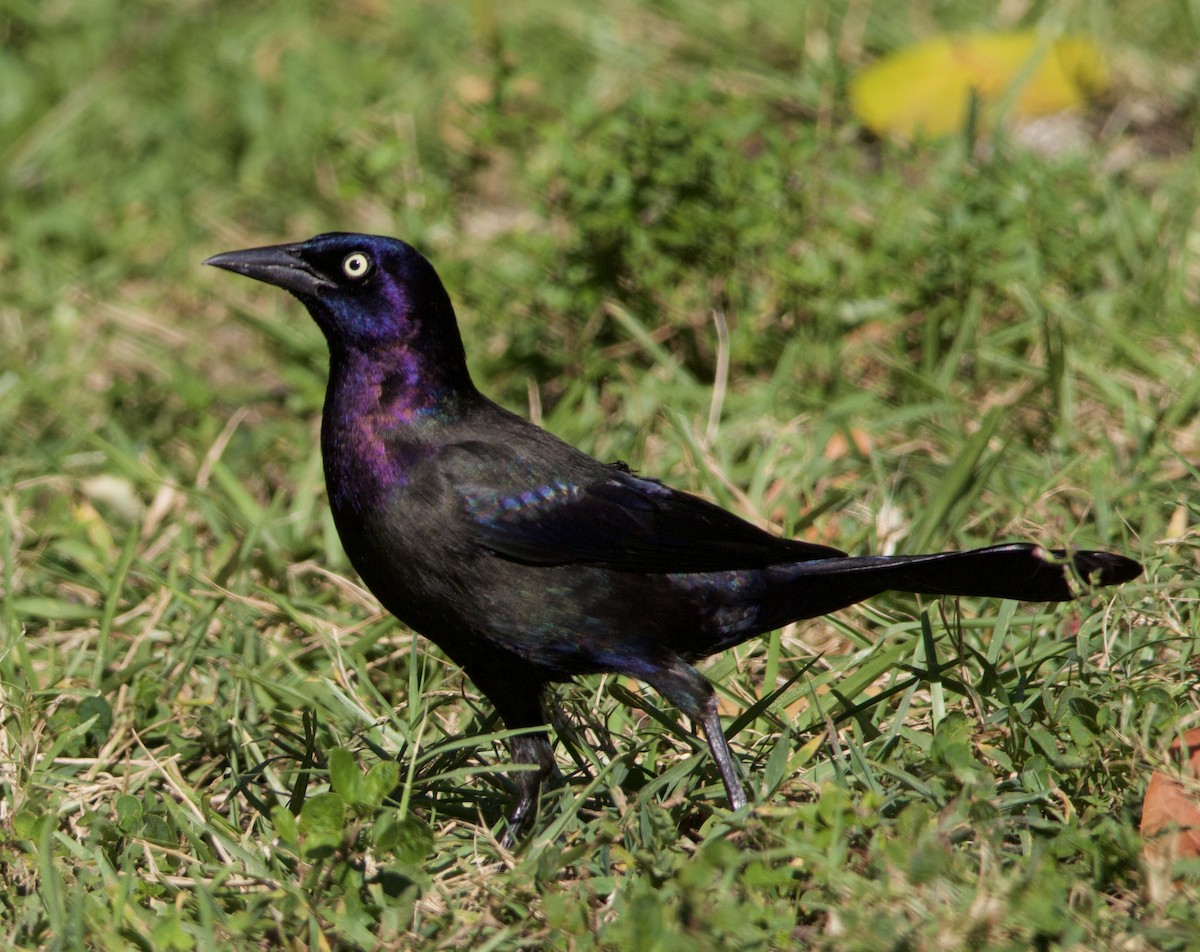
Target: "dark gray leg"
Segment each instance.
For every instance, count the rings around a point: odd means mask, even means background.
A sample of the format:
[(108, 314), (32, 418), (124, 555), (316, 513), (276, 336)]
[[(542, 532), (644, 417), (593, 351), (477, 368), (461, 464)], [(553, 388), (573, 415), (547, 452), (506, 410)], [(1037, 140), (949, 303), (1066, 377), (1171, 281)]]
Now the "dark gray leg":
[[(541, 732), (515, 737), (508, 742), (514, 763), (538, 765), (539, 770), (518, 772), (514, 776), (518, 791), (518, 796), (501, 841), (504, 848), (511, 848), (523, 832), (525, 826), (536, 817), (539, 796), (542, 784), (556, 769), (548, 734)], [(510, 727), (533, 725), (515, 725), (506, 720), (506, 725)]]
[[(527, 672), (517, 672), (499, 662), (481, 667), (477, 665), (464, 666), (468, 675), (479, 689), (492, 701), (507, 728), (511, 730), (543, 726), (547, 722), (541, 703), (545, 688), (545, 681), (530, 678)], [(539, 795), (543, 781), (552, 775), (556, 768), (549, 737), (544, 730), (510, 738), (508, 745), (514, 763), (536, 765), (538, 769), (513, 774), (518, 794), (501, 843), (507, 848), (512, 847), (528, 824), (536, 817)]]
[(674, 659), (651, 674), (642, 674), (642, 678), (687, 716), (700, 723), (724, 784), (731, 809), (737, 810), (747, 805), (747, 798), (737, 770), (736, 763), (720, 724), (715, 693), (707, 680), (691, 666), (681, 659)]

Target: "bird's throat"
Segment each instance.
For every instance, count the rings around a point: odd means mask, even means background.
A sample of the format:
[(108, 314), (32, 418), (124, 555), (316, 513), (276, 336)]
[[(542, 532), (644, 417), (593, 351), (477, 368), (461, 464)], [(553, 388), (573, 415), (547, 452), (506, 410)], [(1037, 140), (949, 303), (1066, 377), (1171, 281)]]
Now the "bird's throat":
[(355, 351), (335, 356), (331, 362), (330, 377), (323, 414), (321, 443), (327, 486), (335, 512), (361, 512), (384, 503), (392, 492), (404, 486), (414, 444), (420, 445), (419, 431), (432, 423), (443, 423), (455, 415), (459, 399), (457, 394), (449, 393), (443, 382), (427, 374), (418, 356), (400, 345), (384, 353), (363, 354)]

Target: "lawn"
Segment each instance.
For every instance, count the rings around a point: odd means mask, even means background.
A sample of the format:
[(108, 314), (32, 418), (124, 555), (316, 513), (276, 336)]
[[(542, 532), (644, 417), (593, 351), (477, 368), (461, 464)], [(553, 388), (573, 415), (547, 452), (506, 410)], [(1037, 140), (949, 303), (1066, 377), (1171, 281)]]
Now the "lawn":
[[(444, 948), (1189, 949), (1200, 939), (1200, 862), (1145, 857), (1138, 819), (1151, 772), (1177, 768), (1168, 745), (1200, 721), (1196, 644), (1200, 628), (1200, 156), (1198, 152), (1200, 11), (1191, 3), (884, 3), (867, 0), (532, 3), (266, 3), (67, 1), (0, 4), (0, 632), (0, 935), (12, 948)], [(512, 851), (498, 842), (513, 789), (502, 723), (441, 653), (385, 614), (350, 569), (329, 517), (317, 444), (326, 344), (299, 304), (269, 288), (199, 266), (212, 253), (337, 230), (395, 234), (430, 257), (454, 298), (476, 382), (491, 396), (593, 454), (706, 496), (764, 526), (857, 553), (938, 550), (1017, 540), (1121, 551), (1145, 562), (1141, 579), (1061, 606), (893, 595), (750, 642), (707, 663), (756, 808), (731, 815), (705, 745), (675, 710), (634, 680), (596, 676), (557, 688), (552, 711), (564, 784), (545, 792), (537, 828)], [(851, 78), (879, 57), (939, 31), (1021, 27), (1089, 35), (1108, 51), (1112, 88), (1047, 147), (1011, 115), (934, 142), (882, 142), (861, 127), (850, 106)]]

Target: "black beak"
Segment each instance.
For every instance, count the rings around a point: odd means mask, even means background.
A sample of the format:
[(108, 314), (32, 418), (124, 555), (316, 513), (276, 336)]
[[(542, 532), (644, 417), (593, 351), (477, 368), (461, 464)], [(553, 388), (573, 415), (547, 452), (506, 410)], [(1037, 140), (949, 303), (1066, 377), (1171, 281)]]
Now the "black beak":
[(301, 256), (302, 244), (286, 244), (235, 251), (214, 255), (202, 263), (237, 273), (287, 290), (298, 296), (316, 297), (320, 290), (335, 287), (334, 283), (316, 271)]

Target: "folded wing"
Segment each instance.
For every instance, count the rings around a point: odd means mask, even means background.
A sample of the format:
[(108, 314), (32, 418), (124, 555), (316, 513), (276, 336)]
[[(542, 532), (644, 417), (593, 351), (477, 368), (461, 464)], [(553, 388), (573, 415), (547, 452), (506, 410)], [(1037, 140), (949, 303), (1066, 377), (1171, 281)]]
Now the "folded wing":
[(564, 475), (546, 476), (527, 458), (492, 444), (470, 442), (448, 447), (439, 457), (439, 471), (463, 500), (464, 514), (479, 545), (505, 558), (530, 565), (594, 563), (629, 572), (686, 573), (732, 570), (839, 557), (846, 554), (835, 548), (776, 537), (705, 500), (637, 476), (617, 465), (567, 469)]

